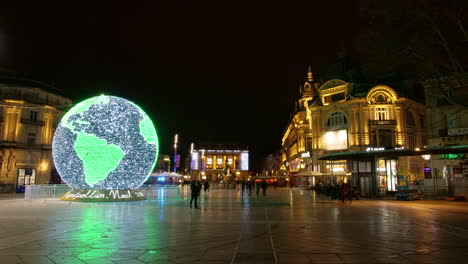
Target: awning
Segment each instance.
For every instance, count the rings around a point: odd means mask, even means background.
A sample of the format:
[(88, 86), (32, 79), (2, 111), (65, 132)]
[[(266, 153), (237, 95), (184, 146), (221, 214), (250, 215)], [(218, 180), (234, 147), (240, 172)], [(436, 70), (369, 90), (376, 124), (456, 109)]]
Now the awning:
[(460, 145), (456, 146), (431, 146), (420, 149), (394, 149), (376, 150), (364, 151), (342, 152), (332, 153), (321, 156), (317, 159), (322, 160), (369, 160), (379, 158), (387, 158), (403, 156), (415, 156), (427, 154), (435, 155), (436, 154), (447, 154), (468, 153), (468, 145)]
[(290, 175), (293, 177), (298, 176), (303, 176), (307, 177), (314, 176), (321, 176), (322, 174), (323, 173), (312, 171), (306, 171), (308, 170), (304, 171), (294, 174)]

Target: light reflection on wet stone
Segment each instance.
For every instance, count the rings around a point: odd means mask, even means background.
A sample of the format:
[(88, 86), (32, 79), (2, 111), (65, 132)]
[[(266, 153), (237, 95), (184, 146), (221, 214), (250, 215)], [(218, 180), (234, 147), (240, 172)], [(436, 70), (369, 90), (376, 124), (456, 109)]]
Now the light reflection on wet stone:
[(464, 263), (468, 256), (468, 203), (461, 202), (427, 201), (404, 202), (359, 200), (344, 204), (310, 192), (286, 188), (267, 188), (267, 196), (245, 195), (241, 197), (238, 190), (217, 189), (213, 185), (209, 193), (203, 193), (200, 201), (202, 210), (188, 208), (190, 192), (185, 187), (177, 195), (137, 202), (121, 203), (81, 203), (52, 200), (0, 200), (0, 263), (197, 263), (332, 263)]

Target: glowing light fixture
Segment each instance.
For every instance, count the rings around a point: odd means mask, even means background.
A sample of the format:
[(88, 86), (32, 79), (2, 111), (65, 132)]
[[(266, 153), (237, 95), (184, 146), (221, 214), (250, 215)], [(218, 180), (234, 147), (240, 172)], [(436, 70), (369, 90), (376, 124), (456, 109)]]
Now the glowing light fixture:
[(155, 165), (158, 154), (159, 143), (156, 131), (152, 121), (142, 109), (128, 100), (118, 97), (101, 95), (86, 100), (76, 105), (66, 113), (57, 127), (52, 144), (52, 153), (55, 166), (63, 181), (74, 189), (116, 190), (121, 189), (135, 189), (139, 187), (146, 181)]
[(424, 160), (430, 160), (431, 159), (431, 155), (429, 154), (425, 154), (427, 155), (421, 155)]

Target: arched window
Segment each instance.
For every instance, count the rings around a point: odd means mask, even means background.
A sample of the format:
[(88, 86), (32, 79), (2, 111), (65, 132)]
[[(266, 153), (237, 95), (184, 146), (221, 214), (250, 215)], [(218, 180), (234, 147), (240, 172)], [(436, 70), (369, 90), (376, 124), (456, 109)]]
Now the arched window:
[(347, 120), (345, 116), (342, 112), (334, 112), (329, 118), (327, 122), (327, 129), (342, 128), (347, 127)]

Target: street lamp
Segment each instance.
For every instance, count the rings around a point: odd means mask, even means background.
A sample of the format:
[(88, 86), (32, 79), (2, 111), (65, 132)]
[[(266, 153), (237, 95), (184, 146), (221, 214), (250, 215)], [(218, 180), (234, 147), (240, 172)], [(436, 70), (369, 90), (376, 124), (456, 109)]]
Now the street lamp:
[(177, 165), (177, 148), (178, 138), (178, 134), (175, 134), (174, 141), (174, 160), (173, 171), (176, 172), (177, 167), (176, 163)]
[(190, 153), (189, 151), (190, 157), (189, 172), (190, 175), (192, 175), (192, 171), (193, 159), (194, 143), (191, 143), (190, 148)]

